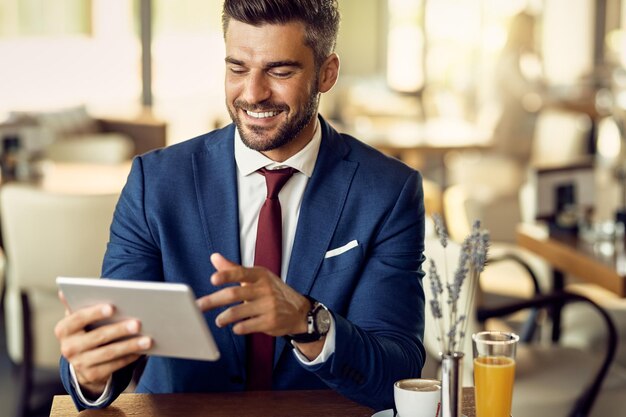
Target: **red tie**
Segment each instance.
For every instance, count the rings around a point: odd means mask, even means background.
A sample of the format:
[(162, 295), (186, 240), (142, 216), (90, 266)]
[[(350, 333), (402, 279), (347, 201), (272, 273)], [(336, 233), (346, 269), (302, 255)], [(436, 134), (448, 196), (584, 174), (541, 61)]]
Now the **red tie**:
[[(279, 192), (295, 171), (293, 168), (270, 170), (263, 168), (257, 171), (266, 177), (267, 196), (259, 215), (255, 252), (254, 265), (265, 267), (279, 277), (281, 272), (282, 238), (282, 219), (280, 203), (278, 199)], [(274, 338), (264, 333), (254, 333), (249, 336), (248, 341), (247, 357), (248, 363), (248, 390), (272, 390), (272, 375), (274, 347)]]

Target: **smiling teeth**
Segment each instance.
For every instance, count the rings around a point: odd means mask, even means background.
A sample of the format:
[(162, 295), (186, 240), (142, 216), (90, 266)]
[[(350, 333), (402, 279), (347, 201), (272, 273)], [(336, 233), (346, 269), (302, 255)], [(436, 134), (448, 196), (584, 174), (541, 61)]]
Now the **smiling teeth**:
[(245, 112), (250, 116), (258, 119), (272, 117), (278, 114), (280, 112), (275, 111), (271, 112), (261, 112), (259, 113), (255, 112), (247, 111)]

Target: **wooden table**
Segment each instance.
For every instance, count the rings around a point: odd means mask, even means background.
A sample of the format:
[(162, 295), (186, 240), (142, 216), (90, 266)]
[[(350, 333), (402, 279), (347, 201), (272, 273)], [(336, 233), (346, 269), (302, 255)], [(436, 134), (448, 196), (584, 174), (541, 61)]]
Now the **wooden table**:
[[(204, 417), (208, 416), (215, 417), (283, 417), (371, 417), (375, 411), (351, 401), (333, 391), (284, 391), (194, 394), (161, 394), (157, 395), (139, 394), (122, 394), (110, 407), (100, 410), (88, 410), (78, 413), (68, 395), (54, 397), (50, 417), (125, 417), (129, 416), (138, 417)], [(463, 413), (469, 417), (475, 417), (473, 388), (467, 386), (463, 391)]]
[(590, 283), (596, 284), (616, 294), (622, 298), (626, 297), (626, 255), (618, 252), (611, 256), (602, 256), (595, 252), (592, 244), (584, 242), (579, 239), (575, 238), (549, 236), (545, 227), (537, 224), (520, 224), (517, 229), (517, 242), (520, 246), (533, 252), (547, 261), (554, 269), (562, 274), (570, 274)]
[[(517, 227), (517, 242), (520, 246), (533, 252), (548, 262), (553, 269), (552, 284), (552, 290), (556, 292), (564, 290), (565, 284), (565, 275), (570, 274), (586, 282), (596, 284), (614, 293), (622, 298), (626, 298), (626, 255), (622, 249), (611, 256), (599, 255), (593, 248), (593, 244), (587, 243), (575, 237), (557, 237), (549, 235), (546, 227), (538, 224), (522, 224)], [(557, 306), (551, 310), (552, 330), (552, 340), (556, 342), (560, 337), (561, 307)]]
[(486, 150), (492, 148), (492, 132), (464, 120), (456, 119), (430, 119), (424, 122), (399, 118), (378, 118), (374, 121), (347, 128), (346, 131), (361, 140), (388, 155), (398, 158), (414, 168), (421, 169), (428, 160), (435, 160), (441, 168), (439, 183), (444, 188), (447, 184), (444, 156), (451, 151)]

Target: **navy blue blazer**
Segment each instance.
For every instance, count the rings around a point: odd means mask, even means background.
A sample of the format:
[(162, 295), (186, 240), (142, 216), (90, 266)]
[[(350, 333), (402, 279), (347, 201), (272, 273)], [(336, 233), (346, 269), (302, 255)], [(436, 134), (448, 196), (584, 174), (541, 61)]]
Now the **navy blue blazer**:
[[(392, 408), (393, 404), (393, 382), (403, 378), (419, 376), (425, 359), (423, 344), (424, 296), (421, 265), (423, 261), (424, 223), (423, 192), (419, 173), (347, 135), (339, 134), (320, 117), (322, 139), (318, 159), (304, 194), (286, 280), (291, 287), (320, 301), (331, 310), (336, 324), (336, 346), (334, 354), (322, 365), (305, 366), (293, 355), (291, 345), (280, 338), (276, 339), (272, 389), (333, 389), (353, 400), (376, 409)], [(234, 155), (234, 128), (232, 124), (224, 128), (135, 158), (131, 171), (116, 208), (101, 276), (112, 278), (187, 283), (198, 298), (218, 290), (208, 280), (215, 270), (208, 257), (216, 251), (235, 262), (240, 262), (236, 166)], [(204, 313), (222, 356), (216, 363), (150, 356), (136, 391), (146, 393), (240, 391), (245, 389), (245, 337), (234, 334), (230, 327), (217, 328), (214, 319), (224, 308)], [(131, 366), (114, 374), (114, 394), (105, 405), (110, 404), (130, 381)], [(69, 367), (62, 357), (61, 375), (66, 388), (79, 408), (83, 408), (69, 382)], [(357, 246), (337, 256), (325, 257), (327, 251), (344, 246), (355, 239)]]

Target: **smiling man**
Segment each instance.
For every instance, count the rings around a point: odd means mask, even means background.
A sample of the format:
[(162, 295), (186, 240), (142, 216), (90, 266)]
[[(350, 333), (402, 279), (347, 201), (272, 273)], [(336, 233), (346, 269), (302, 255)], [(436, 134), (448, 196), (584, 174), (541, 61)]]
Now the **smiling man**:
[[(334, 52), (339, 22), (337, 0), (226, 0), (222, 14), (226, 49), (226, 105), (234, 123), (222, 129), (136, 158), (115, 212), (101, 275), (114, 279), (184, 282), (191, 286), (222, 354), (216, 363), (149, 356), (136, 392), (160, 393), (256, 390), (333, 389), (360, 403), (379, 409), (393, 407), (393, 381), (420, 375), (424, 361), (423, 336), (424, 293), (422, 287), (424, 212), (420, 174), (397, 161), (386, 157), (352, 137), (338, 133), (317, 113), (320, 95), (332, 89), (339, 74), (339, 58)], [(69, 313), (55, 328), (63, 352), (61, 375), (78, 408), (106, 407), (128, 386), (135, 363), (153, 341), (141, 335), (141, 324), (135, 319), (85, 332), (85, 326), (110, 316), (115, 306), (97, 306)]]
[(228, 111), (236, 125), (243, 142), (247, 147), (263, 153), (273, 161), (283, 161), (303, 148), (312, 138), (316, 124), (316, 116), (320, 94), (330, 90), (336, 81), (339, 69), (339, 61), (337, 55), (333, 53), (317, 65), (311, 49), (305, 46), (305, 25), (300, 22), (292, 22), (282, 25), (253, 26), (236, 20), (227, 23), (226, 40), (226, 98)]

